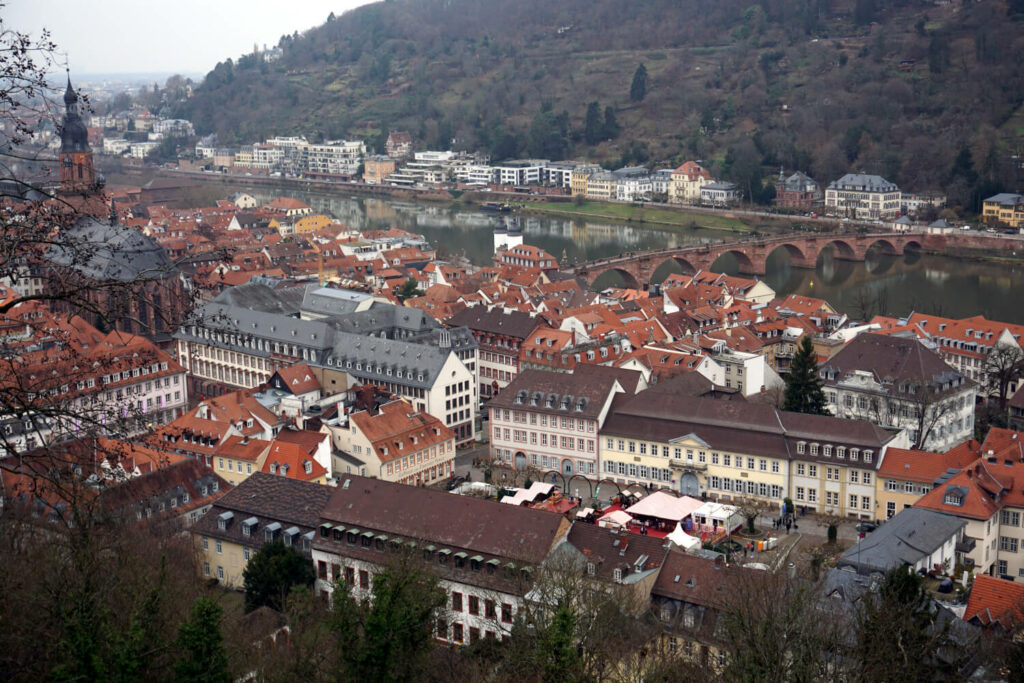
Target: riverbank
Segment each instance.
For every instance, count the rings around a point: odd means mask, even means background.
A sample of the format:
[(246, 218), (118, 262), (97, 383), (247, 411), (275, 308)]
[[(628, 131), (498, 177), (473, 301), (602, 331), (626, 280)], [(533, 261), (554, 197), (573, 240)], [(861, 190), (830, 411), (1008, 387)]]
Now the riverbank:
[(702, 212), (671, 208), (658, 208), (644, 205), (591, 201), (581, 202), (546, 202), (540, 201), (517, 205), (518, 209), (524, 212), (533, 212), (559, 216), (655, 225), (677, 229), (691, 230), (697, 228), (704, 228), (742, 233), (749, 233), (755, 230), (756, 226), (730, 214), (713, 215)]

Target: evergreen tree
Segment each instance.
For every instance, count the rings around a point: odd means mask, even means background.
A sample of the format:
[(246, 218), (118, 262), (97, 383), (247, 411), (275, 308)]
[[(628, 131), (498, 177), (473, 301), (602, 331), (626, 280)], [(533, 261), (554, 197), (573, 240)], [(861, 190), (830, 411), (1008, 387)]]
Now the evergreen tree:
[(607, 106), (604, 111), (603, 138), (608, 139), (617, 137), (620, 131), (620, 127), (616, 119), (614, 110), (611, 106)]
[(630, 89), (630, 100), (633, 102), (640, 102), (645, 98), (647, 89), (647, 72), (644, 64), (642, 62), (637, 68), (633, 77)]
[(826, 415), (826, 401), (819, 376), (816, 355), (810, 337), (805, 335), (802, 339), (792, 361), (791, 367), (786, 379), (784, 404), (783, 409), (788, 411), (819, 415)]
[(576, 616), (573, 611), (563, 604), (557, 608), (549, 624), (538, 637), (536, 654), (541, 668), (541, 680), (547, 682), (575, 680), (580, 677), (581, 662), (576, 644)]
[(601, 117), (600, 105), (596, 100), (588, 104), (585, 120), (584, 133), (584, 139), (587, 144), (596, 144), (601, 141), (604, 126)]
[(196, 599), (191, 620), (184, 622), (179, 628), (177, 644), (182, 653), (175, 665), (176, 680), (194, 683), (228, 683), (232, 680), (227, 669), (227, 661), (220, 629), (222, 610), (209, 596)]
[(278, 541), (262, 545), (260, 549), (249, 561), (243, 573), (246, 594), (245, 599), (246, 612), (265, 605), (280, 611), (284, 609), (286, 599), (292, 587), (302, 585), (311, 586), (315, 579), (315, 574), (311, 563), (302, 554)]

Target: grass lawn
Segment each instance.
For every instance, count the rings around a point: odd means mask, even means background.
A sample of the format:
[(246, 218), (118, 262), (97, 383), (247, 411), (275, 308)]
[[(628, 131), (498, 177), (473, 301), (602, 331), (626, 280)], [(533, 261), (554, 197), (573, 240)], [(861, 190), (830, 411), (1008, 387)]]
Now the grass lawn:
[(747, 232), (754, 227), (737, 218), (672, 208), (639, 207), (628, 204), (589, 201), (581, 204), (573, 202), (545, 202), (529, 203), (523, 206), (523, 210), (563, 215), (574, 215), (587, 217), (613, 219), (632, 222), (653, 223), (686, 228), (699, 227)]

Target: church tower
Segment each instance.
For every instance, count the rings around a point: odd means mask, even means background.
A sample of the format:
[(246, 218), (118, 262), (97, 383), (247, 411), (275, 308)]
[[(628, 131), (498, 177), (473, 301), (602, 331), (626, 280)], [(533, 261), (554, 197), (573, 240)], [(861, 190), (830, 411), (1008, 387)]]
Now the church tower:
[(88, 143), (88, 132), (79, 112), (79, 98), (72, 86), (68, 75), (67, 87), (64, 96), (65, 112), (61, 129), (61, 146), (59, 158), (60, 170), (61, 192), (65, 194), (78, 193), (86, 194), (94, 192), (98, 188), (91, 149)]

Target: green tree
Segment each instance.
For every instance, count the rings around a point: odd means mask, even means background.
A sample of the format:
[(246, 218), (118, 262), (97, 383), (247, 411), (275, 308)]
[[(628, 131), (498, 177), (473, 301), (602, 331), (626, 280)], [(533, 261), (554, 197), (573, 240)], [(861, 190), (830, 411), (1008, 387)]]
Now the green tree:
[(642, 62), (634, 73), (630, 89), (630, 100), (633, 102), (640, 102), (644, 100), (647, 90), (647, 70)]
[(315, 573), (309, 560), (293, 548), (285, 546), (280, 540), (263, 545), (251, 558), (243, 573), (245, 589), (245, 607), (248, 612), (265, 605), (280, 611), (284, 608), (287, 596), (294, 586), (311, 586), (315, 579)]
[(783, 410), (818, 415), (827, 415), (826, 402), (819, 375), (816, 354), (810, 336), (805, 335), (801, 340), (798, 348), (793, 358), (790, 370), (786, 378), (784, 403)]
[(601, 117), (600, 105), (596, 100), (588, 104), (585, 117), (584, 134), (584, 139), (587, 144), (596, 144), (601, 141), (604, 126)]
[(576, 615), (567, 605), (562, 604), (555, 611), (548, 626), (538, 636), (536, 656), (541, 669), (541, 680), (547, 682), (575, 680), (579, 677), (581, 666), (580, 657), (576, 645)]
[(405, 281), (396, 294), (400, 298), (404, 299), (422, 295), (422, 291), (418, 289), (418, 284), (416, 280), (411, 277)]
[(446, 595), (440, 587), (437, 576), (410, 558), (398, 558), (373, 578), (371, 600), (360, 602), (353, 597), (347, 584), (339, 582), (335, 584), (331, 622), (336, 639), (339, 662), (338, 680), (354, 681), (395, 681), (416, 679), (432, 646), (432, 633), (438, 611), (445, 603)]
[(958, 648), (950, 642), (947, 630), (937, 619), (938, 611), (924, 590), (922, 577), (905, 567), (898, 567), (887, 572), (877, 592), (867, 592), (860, 602), (856, 626), (857, 640), (854, 650), (859, 676), (853, 680), (926, 681), (947, 679), (945, 668), (951, 663), (942, 661), (937, 657), (951, 655)]
[(177, 646), (182, 651), (175, 665), (176, 680), (192, 683), (228, 683), (232, 680), (227, 669), (227, 661), (220, 629), (220, 621), (224, 610), (209, 597), (200, 597), (195, 601), (191, 619), (181, 624), (178, 635)]
[(606, 139), (611, 139), (617, 137), (621, 130), (616, 118), (614, 109), (610, 106), (607, 106), (604, 111), (604, 121), (602, 129), (602, 137)]
[(544, 102), (532, 121), (527, 145), (530, 155), (538, 158), (559, 159), (565, 158), (568, 148), (568, 129), (567, 120), (555, 115), (550, 102)]

